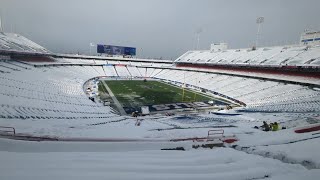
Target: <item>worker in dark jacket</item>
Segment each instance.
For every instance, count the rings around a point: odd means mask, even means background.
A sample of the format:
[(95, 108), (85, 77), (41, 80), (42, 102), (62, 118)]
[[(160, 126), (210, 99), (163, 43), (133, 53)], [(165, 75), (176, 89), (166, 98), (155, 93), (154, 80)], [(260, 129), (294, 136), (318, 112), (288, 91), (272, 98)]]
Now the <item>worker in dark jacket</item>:
[(267, 121), (263, 121), (263, 125), (261, 126), (263, 129), (263, 131), (270, 131), (270, 127), (269, 126), (266, 122)]

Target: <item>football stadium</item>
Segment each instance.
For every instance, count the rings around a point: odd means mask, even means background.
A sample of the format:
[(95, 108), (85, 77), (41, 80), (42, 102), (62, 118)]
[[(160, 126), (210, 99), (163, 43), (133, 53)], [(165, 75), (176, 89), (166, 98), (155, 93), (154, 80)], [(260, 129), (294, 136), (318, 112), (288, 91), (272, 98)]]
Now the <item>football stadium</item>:
[[(89, 44), (95, 47), (88, 54), (56, 53), (42, 46), (38, 42), (19, 33), (5, 32), (1, 27), (0, 40), (0, 180), (37, 179), (221, 179), (229, 180), (234, 179), (248, 180), (263, 179), (306, 179), (314, 180), (320, 178), (320, 31), (302, 31), (299, 43), (295, 44), (272, 46), (255, 46), (243, 48), (229, 48), (227, 43), (213, 43), (205, 50), (188, 50), (173, 60), (142, 58), (137, 56), (138, 48), (131, 46), (119, 46), (103, 44)], [(263, 23), (264, 17), (258, 17), (257, 24)], [(96, 55), (91, 54), (94, 49)]]

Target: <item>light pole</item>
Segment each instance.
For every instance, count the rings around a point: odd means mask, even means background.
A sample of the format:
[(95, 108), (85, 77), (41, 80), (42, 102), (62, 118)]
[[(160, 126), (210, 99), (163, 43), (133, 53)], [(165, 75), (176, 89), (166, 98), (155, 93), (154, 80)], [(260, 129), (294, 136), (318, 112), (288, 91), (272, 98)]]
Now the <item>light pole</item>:
[(89, 51), (90, 55), (89, 53), (90, 57), (92, 53), (91, 52), (91, 47), (92, 47), (96, 46), (92, 43), (90, 43), (89, 46)]
[(258, 17), (256, 20), (257, 25), (258, 23), (258, 27), (256, 37), (255, 47), (257, 48), (258, 44), (259, 37), (260, 33), (260, 29), (261, 25), (264, 21), (264, 17)]
[(0, 32), (3, 32), (2, 20), (1, 13), (0, 16)]
[(200, 39), (200, 35), (202, 32), (203, 31), (202, 28), (198, 28), (196, 32), (196, 36), (197, 40), (196, 50), (199, 50)]

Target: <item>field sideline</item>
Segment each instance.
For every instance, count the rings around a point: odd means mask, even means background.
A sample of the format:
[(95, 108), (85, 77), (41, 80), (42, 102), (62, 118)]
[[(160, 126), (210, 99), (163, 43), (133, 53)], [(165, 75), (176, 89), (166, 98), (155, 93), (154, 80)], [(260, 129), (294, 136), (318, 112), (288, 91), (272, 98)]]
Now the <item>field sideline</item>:
[(163, 104), (179, 103), (192, 102), (207, 102), (213, 100), (219, 104), (226, 104), (223, 102), (221, 102), (214, 98), (207, 95), (201, 94), (198, 92), (192, 91), (185, 89), (183, 93), (182, 88), (178, 87), (159, 81), (150, 80), (146, 81), (140, 80), (105, 80), (105, 82), (111, 90), (114, 95), (120, 103), (124, 109), (128, 112), (135, 110), (140, 109), (141, 106), (149, 106)]

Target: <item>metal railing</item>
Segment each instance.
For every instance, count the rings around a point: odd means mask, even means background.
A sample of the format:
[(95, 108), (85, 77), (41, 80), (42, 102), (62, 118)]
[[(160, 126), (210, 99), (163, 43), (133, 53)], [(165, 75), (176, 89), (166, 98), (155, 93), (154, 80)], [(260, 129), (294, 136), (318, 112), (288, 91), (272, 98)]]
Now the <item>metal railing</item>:
[(219, 137), (223, 137), (224, 133), (224, 130), (222, 129), (219, 129), (215, 130), (209, 130), (208, 132), (207, 139), (210, 139)]
[(11, 134), (11, 132), (14, 137), (16, 135), (16, 131), (14, 127), (0, 126), (0, 133), (4, 132), (5, 133)]

